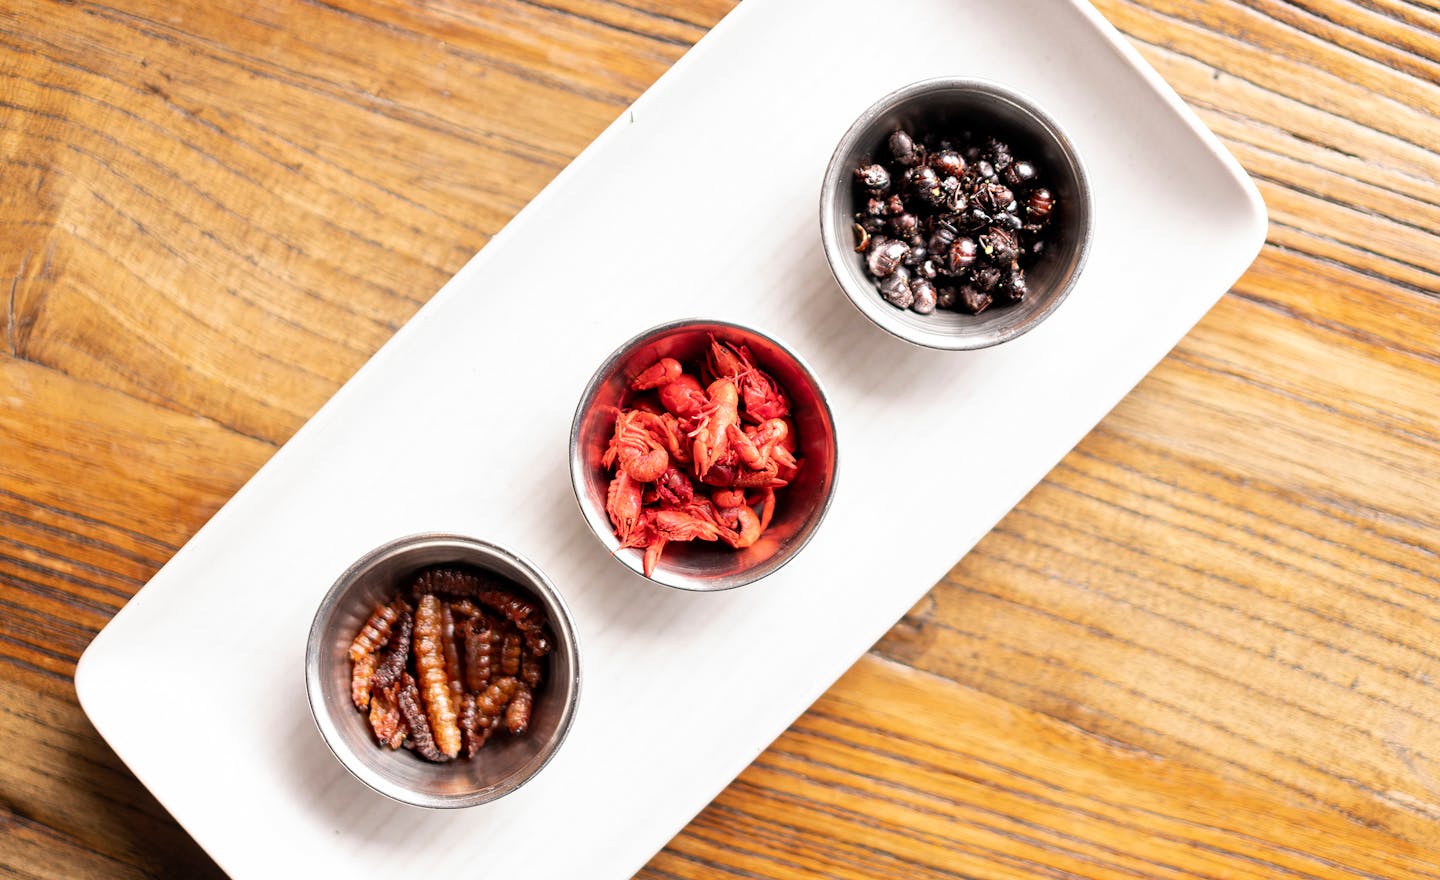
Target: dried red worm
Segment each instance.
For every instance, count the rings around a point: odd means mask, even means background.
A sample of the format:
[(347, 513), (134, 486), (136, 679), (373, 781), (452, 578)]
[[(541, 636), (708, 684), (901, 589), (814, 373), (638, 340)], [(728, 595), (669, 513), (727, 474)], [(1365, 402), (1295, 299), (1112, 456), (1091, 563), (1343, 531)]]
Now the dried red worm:
[(454, 598), (469, 598), (491, 585), (492, 581), (473, 572), (456, 569), (440, 568), (430, 568), (418, 575), (411, 589), (417, 596), (425, 594), (436, 594)]
[(415, 615), (413, 645), (416, 674), (436, 746), (448, 759), (458, 755), (461, 745), (454, 695), (449, 686), (443, 647), (443, 624), (440, 599), (434, 594), (424, 594), (420, 599)]
[(455, 613), (464, 617), (474, 618), (482, 614), (481, 610), (474, 602), (467, 598), (454, 599), (451, 603), (451, 607)]
[(392, 629), (393, 638), (380, 659), (372, 678), (372, 687), (378, 690), (390, 687), (396, 684), (405, 669), (410, 650), (414, 619), (414, 612), (410, 605), (402, 600), (396, 600), (402, 609), (398, 619)]
[(483, 745), (488, 737), (484, 735), (485, 731), (481, 729), (480, 718), (474, 694), (466, 693), (461, 697), (458, 721), (463, 736), (465, 757), (469, 758), (473, 757)]
[(521, 686), (519, 681), (512, 677), (506, 676), (498, 679), (489, 686), (477, 699), (477, 707), (481, 716), (492, 721), (499, 718), (505, 707), (510, 701)]
[(390, 749), (397, 749), (406, 738), (406, 730), (398, 704), (399, 683), (395, 683), (386, 688), (375, 688), (370, 702), (369, 723), (379, 742)]
[(406, 672), (402, 675), (397, 702), (408, 732), (408, 740), (414, 751), (422, 757), (433, 762), (444, 762), (454, 756), (448, 756), (438, 748), (421, 702), (420, 693), (415, 680)]
[(467, 757), (473, 757), (488, 741), (500, 726), (498, 719), (488, 718), (480, 714), (477, 707), (476, 716), (476, 725), (475, 734), (472, 740), (467, 741)]
[(520, 674), (520, 679), (525, 686), (533, 691), (539, 688), (542, 678), (542, 665), (539, 659), (528, 655), (521, 659)]
[(367, 709), (371, 701), (371, 681), (377, 662), (376, 654), (369, 653), (354, 661), (352, 667), (351, 698), (357, 709), (363, 710)]
[(401, 610), (396, 602), (391, 602), (376, 609), (362, 626), (349, 647), (349, 655), (352, 662), (352, 700), (357, 708), (363, 711), (368, 708), (371, 694), (371, 679), (377, 662), (376, 653), (389, 639), (392, 627)]
[(507, 592), (492, 589), (479, 592), (475, 597), (479, 602), (505, 617), (524, 637), (527, 651), (537, 656), (543, 656), (552, 648), (545, 632), (545, 617), (535, 604), (528, 600)]
[(518, 687), (505, 712), (505, 722), (507, 730), (513, 735), (523, 735), (527, 730), (533, 706), (533, 692), (523, 684)]
[(364, 623), (352, 642), (349, 651), (351, 660), (358, 660), (362, 655), (374, 653), (388, 641), (391, 627), (398, 616), (401, 602), (393, 601), (377, 608)]
[(481, 617), (467, 621), (468, 627), (464, 641), (465, 649), (465, 680), (467, 688), (472, 692), (479, 693), (489, 686), (493, 675), (498, 634), (488, 619)]
[(443, 653), (447, 680), (454, 697), (458, 700), (465, 690), (462, 678), (462, 670), (459, 645), (457, 640), (455, 618), (453, 611), (448, 603), (442, 603), (441, 610), (442, 627), (441, 629)]
[(499, 667), (502, 674), (508, 676), (518, 676), (520, 671), (520, 664), (522, 653), (522, 640), (519, 634), (513, 631), (504, 633), (501, 642), (499, 660)]

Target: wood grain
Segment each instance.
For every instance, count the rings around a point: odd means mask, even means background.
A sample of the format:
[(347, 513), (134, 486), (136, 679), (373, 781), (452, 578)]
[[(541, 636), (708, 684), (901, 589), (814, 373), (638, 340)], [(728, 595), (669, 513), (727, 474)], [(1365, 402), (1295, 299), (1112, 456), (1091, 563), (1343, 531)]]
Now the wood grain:
[[(1411, 0), (1098, 0), (1097, 5), (1223, 140), (1259, 184), (1272, 216), (1267, 245), (1255, 265), (1173, 353), (861, 662), (654, 860), (641, 877), (1440, 877), (1440, 512), (1440, 6)], [(424, 3), (324, 0), (178, 5), (145, 0), (15, 0), (0, 16), (0, 322), (0, 872), (23, 877), (209, 876), (219, 872), (104, 747), (74, 702), (73, 665), (92, 635), (437, 288), (631, 101), (734, 5), (728, 0), (440, 0)]]

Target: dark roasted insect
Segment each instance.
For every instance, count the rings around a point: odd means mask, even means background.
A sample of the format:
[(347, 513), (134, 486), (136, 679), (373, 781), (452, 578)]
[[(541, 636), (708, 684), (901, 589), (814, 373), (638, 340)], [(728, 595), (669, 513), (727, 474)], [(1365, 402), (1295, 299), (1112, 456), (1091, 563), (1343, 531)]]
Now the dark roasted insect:
[(866, 160), (856, 171), (856, 251), (864, 255), (864, 264), (882, 297), (896, 307), (928, 315), (939, 307), (977, 314), (994, 304), (1006, 305), (1023, 300), (1029, 290), (1024, 271), (1045, 251), (1057, 200), (1044, 183), (1042, 169), (1028, 159), (1015, 157), (1008, 142), (967, 132), (957, 142), (900, 128), (888, 134), (880, 161)]
[(543, 656), (549, 652), (551, 645), (546, 632), (545, 616), (534, 603), (517, 595), (500, 590), (487, 590), (477, 594), (476, 598), (482, 604), (501, 614), (521, 635), (528, 651), (536, 656)]
[(426, 569), (417, 576), (412, 586), (412, 593), (417, 597), (426, 594), (435, 594), (452, 599), (471, 598), (479, 591), (493, 584), (494, 580), (490, 576), (466, 570), (442, 567)]
[(413, 628), (413, 609), (402, 600), (398, 600), (404, 606), (394, 627), (393, 636), (372, 677), (372, 687), (379, 689), (389, 687), (398, 682), (409, 658)]
[(402, 677), (399, 690), (398, 705), (407, 730), (407, 741), (416, 753), (427, 760), (434, 762), (444, 762), (453, 757), (439, 748), (433, 735), (416, 681), (406, 672)]
[(464, 624), (463, 635), (465, 658), (465, 684), (468, 691), (479, 692), (489, 685), (493, 674), (498, 634), (486, 618), (472, 618)]

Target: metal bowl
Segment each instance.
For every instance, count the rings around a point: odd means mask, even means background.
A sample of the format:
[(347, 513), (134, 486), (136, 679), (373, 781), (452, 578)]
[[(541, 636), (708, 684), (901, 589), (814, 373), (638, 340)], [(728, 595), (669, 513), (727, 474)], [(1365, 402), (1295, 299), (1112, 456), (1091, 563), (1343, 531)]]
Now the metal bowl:
[(748, 346), (758, 366), (770, 374), (789, 396), (801, 467), (795, 481), (777, 492), (777, 508), (771, 525), (755, 544), (739, 551), (717, 542), (674, 542), (667, 546), (650, 579), (665, 586), (692, 591), (721, 591), (751, 583), (779, 569), (803, 548), (823, 520), (834, 490), (837, 460), (835, 424), (824, 390), (806, 363), (782, 343), (754, 329), (720, 320), (694, 320), (669, 322), (641, 333), (620, 347), (598, 369), (583, 392), (573, 420), (570, 441), (570, 465), (573, 487), (580, 507), (594, 534), (616, 559), (643, 577), (641, 549), (621, 550), (605, 509), (611, 475), (599, 463), (613, 433), (616, 413), (633, 377), (663, 357), (673, 357), (687, 365), (704, 357), (712, 335), (721, 341)]
[[(979, 79), (937, 78), (908, 85), (880, 99), (856, 120), (837, 145), (826, 171), (820, 199), (821, 236), (830, 268), (850, 301), (876, 325), (895, 336), (917, 345), (946, 350), (970, 350), (992, 346), (1015, 338), (1034, 328), (1056, 309), (1073, 288), (1086, 260), (1092, 235), (1091, 196), (1085, 170), (1074, 147), (1053, 119), (1029, 98), (1000, 85)], [(889, 134), (901, 125), (916, 133), (973, 131), (981, 136), (992, 135), (1009, 142), (1015, 155), (1035, 162), (1057, 199), (1052, 229), (1059, 233), (1040, 260), (1025, 270), (1029, 293), (1021, 303), (988, 309), (977, 316), (941, 309), (927, 316), (896, 308), (883, 299), (865, 268), (863, 254), (855, 253), (852, 226), (857, 207), (851, 175), (862, 160), (883, 156)]]
[[(324, 740), (341, 764), (361, 781), (383, 795), (408, 804), (434, 808), (467, 807), (492, 801), (514, 791), (540, 771), (557, 751), (569, 731), (577, 703), (580, 684), (577, 642), (568, 609), (550, 581), (529, 560), (496, 545), (459, 535), (423, 534), (395, 540), (368, 553), (342, 574), (323, 599), (310, 628), (306, 654), (306, 684), (311, 711)], [(418, 570), (434, 565), (454, 565), (486, 570), (506, 579), (513, 590), (530, 596), (544, 607), (557, 643), (546, 659), (545, 679), (536, 695), (529, 732), (521, 737), (502, 736), (492, 740), (475, 757), (438, 764), (426, 762), (405, 749), (392, 751), (377, 745), (366, 716), (351, 703), (349, 644), (372, 611), (398, 594)]]

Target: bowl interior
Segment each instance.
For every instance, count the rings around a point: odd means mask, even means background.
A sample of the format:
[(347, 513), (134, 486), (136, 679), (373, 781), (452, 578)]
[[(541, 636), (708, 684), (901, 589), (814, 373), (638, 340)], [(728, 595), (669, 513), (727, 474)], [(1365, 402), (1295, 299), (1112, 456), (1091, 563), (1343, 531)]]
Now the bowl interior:
[[(378, 792), (404, 802), (431, 807), (458, 807), (487, 802), (510, 792), (539, 771), (562, 742), (570, 724), (579, 683), (578, 666), (572, 625), (563, 604), (543, 576), (524, 560), (494, 546), (456, 536), (419, 536), (384, 546), (358, 562), (336, 583), (317, 615), (311, 632), (307, 670), (311, 704), (324, 738), (347, 769)], [(420, 569), (441, 564), (489, 571), (508, 580), (507, 588), (532, 598), (546, 608), (556, 645), (545, 659), (544, 679), (536, 696), (529, 733), (520, 737), (496, 736), (473, 758), (432, 765), (403, 748), (393, 751), (377, 745), (366, 716), (351, 704), (349, 644), (374, 608), (394, 598)]]
[[(953, 349), (980, 348), (1014, 338), (1039, 323), (1064, 297), (1084, 262), (1090, 231), (1089, 192), (1083, 169), (1067, 139), (1047, 116), (1024, 98), (990, 83), (943, 80), (916, 84), (881, 100), (855, 123), (838, 146), (827, 171), (821, 217), (825, 248), (835, 275), (854, 304), (873, 321), (896, 335), (930, 347)], [(1025, 270), (1030, 294), (1019, 304), (988, 309), (977, 316), (941, 309), (928, 316), (895, 308), (883, 300), (864, 266), (864, 255), (854, 251), (853, 218), (859, 207), (852, 182), (853, 171), (860, 163), (888, 160), (887, 136), (900, 126), (920, 137), (930, 133), (952, 132), (958, 141), (968, 130), (980, 138), (994, 136), (1010, 143), (1014, 157), (1032, 161), (1040, 170), (1041, 179), (1057, 198), (1050, 241), (1043, 256)]]
[(665, 586), (704, 591), (729, 589), (759, 579), (779, 568), (806, 543), (824, 515), (833, 488), (836, 460), (835, 432), (832, 415), (821, 388), (809, 369), (779, 343), (749, 328), (717, 321), (688, 321), (655, 328), (624, 345), (598, 371), (579, 404), (572, 436), (571, 468), (576, 494), (584, 515), (598, 538), (624, 564), (641, 574), (643, 551), (635, 548), (621, 551), (605, 509), (611, 474), (599, 464), (613, 433), (616, 411), (627, 400), (629, 380), (662, 357), (673, 357), (688, 367), (704, 358), (713, 334), (716, 339), (748, 346), (758, 367), (770, 374), (789, 396), (801, 464), (796, 480), (777, 492), (777, 506), (771, 525), (754, 545), (739, 551), (717, 542), (670, 543), (651, 577)]

